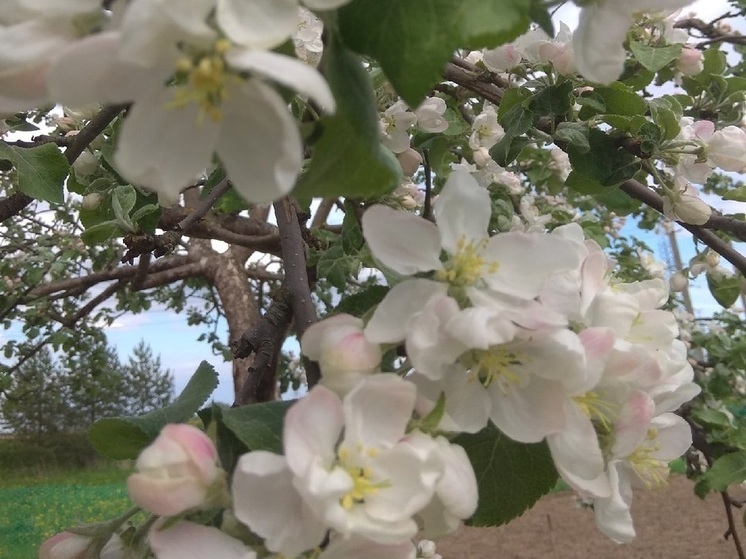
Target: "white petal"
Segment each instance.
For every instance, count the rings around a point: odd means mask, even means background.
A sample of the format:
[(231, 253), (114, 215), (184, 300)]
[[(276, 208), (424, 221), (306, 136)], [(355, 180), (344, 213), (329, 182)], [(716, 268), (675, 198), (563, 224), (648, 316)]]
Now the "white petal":
[(572, 242), (553, 235), (517, 232), (507, 232), (491, 237), (482, 256), (489, 262), (498, 262), (497, 272), (485, 276), (485, 280), (491, 288), (499, 292), (524, 299), (533, 299), (539, 295), (549, 277), (554, 273), (578, 269), (580, 265), (579, 256)]
[(393, 374), (385, 373), (373, 375), (360, 382), (345, 398), (343, 404), (345, 419), (345, 443), (357, 444), (362, 442), (365, 446), (382, 447), (390, 447), (402, 438), (413, 411), (416, 395), (416, 387), (411, 383), (404, 380)]
[(344, 5), (348, 4), (351, 0), (303, 0), (303, 2), (309, 9), (321, 11), (335, 9)]
[(117, 60), (116, 56), (121, 44), (121, 33), (111, 31), (92, 35), (76, 42), (66, 49), (54, 63), (49, 72), (49, 83), (50, 95), (55, 101), (66, 105), (79, 106), (95, 103), (120, 103), (131, 102), (153, 90), (168, 77), (172, 70), (167, 68), (160, 69), (135, 66)]
[(631, 12), (622, 7), (615, 6), (616, 2), (612, 0), (601, 3), (596, 3), (584, 6), (580, 13), (578, 27), (573, 36), (573, 47), (576, 65), (580, 73), (588, 80), (603, 84), (607, 84), (616, 80), (622, 74), (625, 58), (625, 52), (623, 44), (628, 31), (633, 22)]
[(291, 116), (284, 102), (277, 92), (257, 80), (251, 80), (232, 90), (223, 105), (224, 113), (217, 145), (217, 151), (226, 168), (227, 174), (237, 192), (248, 201), (258, 203), (270, 202), (280, 198), (292, 190), (302, 166), (302, 144), (295, 120)]
[(269, 79), (309, 97), (328, 113), (335, 112), (335, 102), (331, 91), (325, 79), (316, 69), (297, 59), (270, 51), (260, 51), (243, 48), (233, 48), (226, 53), (226, 59), (229, 65), (235, 68), (254, 73)]
[(239, 44), (253, 48), (262, 49), (272, 48), (281, 44), (296, 31), (298, 20), (298, 0), (217, 0), (217, 20), (218, 24), (230, 39)]
[(216, 528), (185, 521), (181, 521), (165, 529), (161, 529), (162, 522), (155, 525), (149, 535), (149, 544), (157, 559), (201, 559), (205, 557), (212, 557), (222, 559), (256, 559), (255, 552), (246, 547), (242, 542), (229, 536)]
[(485, 188), (481, 187), (471, 175), (464, 171), (453, 171), (447, 180), (442, 192), (438, 197), (434, 207), (434, 213), (442, 238), (442, 246), (448, 252), (453, 254), (458, 251), (459, 242), (477, 243), (486, 237), (492, 208), (489, 194)]
[(329, 545), (320, 555), (318, 559), (415, 559), (417, 552), (415, 546), (410, 542), (406, 542), (399, 544), (395, 544), (385, 545), (362, 538), (353, 536), (349, 538), (340, 537), (333, 539)]
[(560, 472), (569, 471), (575, 476), (585, 480), (593, 480), (603, 473), (605, 466), (595, 429), (590, 421), (573, 402), (569, 401), (565, 405), (565, 413), (566, 423), (563, 431), (547, 436), (547, 441), (555, 464)]
[(174, 9), (172, 3), (167, 0), (136, 0), (128, 4), (121, 23), (123, 38), (123, 46), (119, 53), (120, 59), (132, 65), (153, 66), (165, 60), (174, 60), (178, 53), (176, 45), (182, 42), (207, 48), (215, 38), (215, 31), (205, 22), (214, 5), (214, 0), (180, 0), (178, 9)]
[(459, 365), (454, 365), (451, 372), (440, 382), (434, 382), (423, 375), (415, 373), (407, 377), (416, 385), (421, 399), (425, 399), (428, 403), (424, 405), (418, 404), (418, 411), (425, 414), (432, 410), (442, 391), (446, 394), (445, 412), (438, 428), (445, 431), (475, 433), (484, 428), (488, 423), (492, 404), (489, 394), (479, 382), (470, 378), (467, 372)]
[(287, 466), (284, 457), (264, 451), (256, 451), (244, 455), (240, 458), (233, 476), (232, 490), (235, 516), (255, 533), (263, 538), (268, 549), (289, 557), (294, 557), (309, 549), (316, 547), (323, 540), (326, 530), (325, 525), (318, 520), (292, 485), (292, 473)]
[(612, 490), (611, 497), (594, 500), (594, 510), (597, 526), (608, 536), (615, 541), (621, 543), (630, 543), (635, 537), (635, 532), (630, 511), (630, 505), (632, 498), (632, 491), (629, 479), (629, 473), (624, 470), (624, 465), (618, 462), (613, 462), (609, 464), (608, 473), (609, 480)]
[(395, 343), (404, 341), (407, 334), (407, 324), (413, 315), (421, 310), (431, 298), (441, 295), (445, 295), (448, 287), (446, 284), (425, 279), (411, 279), (395, 285), (379, 304), (365, 329), (365, 336), (374, 343)]
[(331, 466), (335, 459), (335, 450), (337, 442), (344, 426), (344, 418), (341, 400), (332, 391), (322, 386), (316, 386), (308, 394), (289, 409), (285, 417), (283, 435), (283, 445), (286, 459), (291, 470), (297, 475), (302, 475), (307, 471), (309, 464), (320, 459), (324, 464)]
[(409, 275), (443, 268), (439, 258), (441, 248), (441, 238), (437, 227), (431, 222), (404, 211), (398, 211), (382, 205), (375, 205), (367, 210), (362, 216), (363, 233), (373, 255), (377, 259), (385, 266), (403, 275)]
[(495, 425), (508, 436), (514, 440), (528, 443), (539, 442), (549, 434), (559, 432), (564, 426), (565, 417), (564, 406), (565, 394), (560, 382), (550, 381), (532, 376), (526, 386), (519, 387), (515, 385), (510, 386), (504, 392), (498, 382), (493, 382), (488, 388), (493, 404), (490, 416)]
[(175, 203), (181, 190), (193, 182), (194, 178), (209, 165), (217, 141), (219, 125), (200, 113), (201, 109), (195, 102), (184, 106), (171, 108), (174, 92), (173, 88), (159, 88), (139, 99), (128, 114), (122, 126), (115, 156), (117, 169), (123, 177), (135, 184), (157, 192), (164, 202)]

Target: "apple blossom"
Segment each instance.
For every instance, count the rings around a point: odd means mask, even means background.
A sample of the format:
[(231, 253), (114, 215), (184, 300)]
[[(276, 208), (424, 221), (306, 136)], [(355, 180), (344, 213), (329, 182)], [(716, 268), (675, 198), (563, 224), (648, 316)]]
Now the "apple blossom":
[[(74, 104), (94, 102), (135, 102), (122, 127), (114, 159), (121, 174), (131, 182), (158, 192), (161, 204), (168, 206), (177, 202), (180, 191), (194, 181), (210, 163), (215, 152), (222, 160), (236, 190), (248, 200), (259, 202), (277, 199), (292, 188), (302, 165), (302, 147), (296, 123), (281, 96), (259, 77), (267, 78), (306, 94), (327, 110), (334, 110), (334, 100), (326, 83), (317, 71), (298, 60), (272, 52), (252, 51), (219, 39), (207, 49), (199, 48), (192, 54), (173, 58), (178, 52), (175, 45), (161, 53), (153, 66), (145, 67), (124, 63), (112, 64), (111, 60), (124, 46), (121, 32), (103, 32), (82, 40), (59, 57), (50, 73), (50, 88), (55, 99)], [(179, 84), (169, 88), (162, 84), (176, 71)], [(249, 71), (253, 77), (245, 79), (240, 74)]]
[(379, 123), (382, 136), (383, 144), (389, 149), (396, 154), (406, 151), (410, 146), (410, 139), (408, 130), (417, 122), (417, 116), (409, 110), (406, 104), (402, 101), (398, 101), (385, 110)]
[(472, 132), (469, 139), (469, 146), (473, 149), (483, 147), (488, 149), (492, 147), (505, 135), (505, 131), (497, 121), (497, 114), (493, 105), (487, 105), (479, 115), (474, 119), (472, 126)]
[(679, 72), (686, 76), (691, 76), (699, 74), (704, 70), (703, 57), (702, 51), (693, 47), (685, 46), (676, 64)]
[(220, 491), (222, 474), (217, 465), (217, 452), (210, 438), (197, 428), (187, 424), (170, 424), (165, 426), (153, 443), (141, 452), (135, 464), (136, 472), (127, 479), (127, 487), (131, 498), (139, 506), (155, 514), (163, 516), (173, 516), (193, 508), (209, 505), (214, 490)]
[(403, 174), (408, 177), (413, 176), (417, 171), (422, 163), (423, 159), (419, 152), (411, 148), (408, 148), (402, 152), (396, 155), (402, 169)]
[(484, 64), (490, 71), (497, 72), (505, 72), (511, 70), (520, 64), (522, 59), (522, 55), (516, 48), (514, 44), (509, 43), (489, 50), (484, 50), (482, 60)]
[(417, 118), (417, 123), (418, 127), (427, 132), (434, 133), (444, 132), (449, 126), (448, 122), (443, 116), (447, 108), (444, 100), (439, 97), (429, 97), (424, 100), (414, 112)]
[(699, 198), (697, 190), (689, 183), (677, 177), (676, 183), (673, 190), (666, 191), (663, 200), (663, 212), (666, 217), (673, 220), (696, 225), (703, 225), (709, 220), (712, 214), (712, 210), (708, 204)]
[(739, 127), (733, 126), (728, 126), (720, 130), (715, 131), (707, 142), (707, 147), (706, 151), (709, 162), (725, 171), (736, 172), (743, 172), (746, 168), (746, 131)]
[(301, 340), (302, 353), (319, 364), (322, 376), (321, 383), (342, 397), (354, 387), (361, 379), (377, 370), (381, 361), (382, 353), (380, 346), (366, 339), (363, 329), (364, 324), (362, 320), (347, 314), (339, 314), (311, 325), (305, 332)]

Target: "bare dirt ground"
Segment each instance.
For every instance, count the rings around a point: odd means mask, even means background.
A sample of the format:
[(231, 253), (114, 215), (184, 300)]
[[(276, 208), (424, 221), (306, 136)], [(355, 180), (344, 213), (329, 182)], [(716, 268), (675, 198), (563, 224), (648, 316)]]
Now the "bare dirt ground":
[[(578, 507), (574, 496), (568, 492), (546, 496), (532, 509), (506, 526), (495, 528), (463, 528), (451, 537), (438, 541), (438, 552), (446, 559), (710, 559), (735, 559), (737, 555), (732, 540), (725, 541), (723, 535), (727, 528), (727, 521), (720, 494), (712, 493), (703, 501), (693, 494), (692, 483), (683, 476), (673, 476), (668, 486), (657, 490), (636, 492), (631, 508), (638, 537), (632, 544), (620, 545), (611, 541), (596, 528), (592, 511)], [(733, 509), (742, 544), (746, 545), (746, 530), (743, 523), (743, 509)], [(734, 498), (744, 499), (746, 491), (738, 489), (731, 492)]]

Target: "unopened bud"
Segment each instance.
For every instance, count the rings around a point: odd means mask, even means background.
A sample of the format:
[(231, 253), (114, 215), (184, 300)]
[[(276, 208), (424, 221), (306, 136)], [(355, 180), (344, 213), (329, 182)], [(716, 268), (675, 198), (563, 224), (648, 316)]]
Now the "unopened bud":
[(417, 171), (423, 160), (419, 152), (411, 148), (409, 148), (404, 151), (397, 154), (397, 158), (400, 164), (402, 171), (405, 176), (413, 176)]
[(102, 194), (94, 192), (86, 195), (83, 199), (81, 206), (83, 210), (89, 211), (93, 211), (99, 208), (103, 201), (104, 197)]
[(99, 166), (98, 160), (94, 154), (87, 150), (84, 150), (73, 163), (72, 165), (77, 175), (84, 177), (90, 176), (98, 170)]
[(676, 274), (672, 275), (669, 281), (671, 291), (676, 292), (681, 292), (685, 290), (688, 286), (688, 278), (681, 272), (677, 272)]

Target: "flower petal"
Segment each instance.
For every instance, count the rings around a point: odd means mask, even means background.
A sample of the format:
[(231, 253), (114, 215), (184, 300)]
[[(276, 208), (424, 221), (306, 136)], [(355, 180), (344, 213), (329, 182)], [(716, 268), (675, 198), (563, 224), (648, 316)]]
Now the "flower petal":
[(263, 538), (268, 549), (288, 557), (296, 557), (306, 550), (316, 547), (323, 540), (327, 527), (317, 519), (292, 484), (293, 476), (284, 457), (265, 451), (255, 451), (244, 455), (239, 460), (233, 476), (232, 488), (235, 516), (255, 533)]
[(486, 189), (480, 186), (469, 172), (462, 171), (454, 171), (448, 178), (434, 206), (434, 213), (438, 228), (442, 237), (442, 247), (451, 254), (458, 252), (460, 242), (464, 242), (476, 244), (486, 237), (491, 214), (492, 207), (489, 194)]
[(270, 202), (280, 198), (292, 190), (302, 166), (302, 144), (295, 120), (291, 116), (285, 103), (277, 92), (257, 80), (251, 80), (232, 90), (224, 105), (224, 115), (217, 143), (217, 151), (237, 192), (248, 201), (258, 203)]
[(225, 56), (229, 65), (238, 69), (255, 73), (296, 91), (309, 97), (328, 113), (335, 112), (335, 101), (331, 91), (325, 79), (316, 69), (297, 59), (270, 51), (260, 51), (244, 48), (233, 48), (227, 52)]
[(437, 227), (432, 223), (411, 213), (400, 211), (381, 205), (375, 205), (367, 210), (362, 216), (363, 234), (374, 256), (385, 266), (403, 275), (413, 275), (417, 273), (440, 269), (442, 265), (439, 258), (441, 249), (441, 238)]
[(178, 201), (180, 191), (194, 181), (210, 162), (220, 129), (217, 123), (201, 114), (201, 109), (196, 102), (172, 108), (174, 92), (172, 88), (158, 88), (147, 95), (139, 98), (130, 111), (122, 126), (115, 157), (117, 169), (123, 177), (134, 184), (145, 187), (158, 193), (161, 200), (168, 206)]
[(157, 523), (149, 533), (149, 544), (157, 559), (201, 559), (205, 557), (210, 557), (224, 559), (256, 559), (256, 553), (248, 548), (240, 541), (227, 535), (219, 529), (187, 521), (181, 521), (172, 526), (162, 530), (162, 523)]

